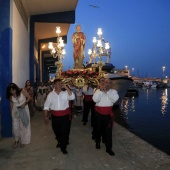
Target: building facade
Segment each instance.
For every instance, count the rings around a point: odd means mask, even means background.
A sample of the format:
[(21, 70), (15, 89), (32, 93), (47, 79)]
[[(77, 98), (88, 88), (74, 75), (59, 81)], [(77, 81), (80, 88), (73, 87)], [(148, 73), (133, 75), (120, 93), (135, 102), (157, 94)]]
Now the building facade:
[[(75, 23), (75, 8), (77, 4), (77, 0), (72, 1), (73, 6), (70, 11), (62, 11), (60, 5), (68, 7), (69, 10), (70, 3), (66, 4), (66, 0), (62, 1), (56, 0), (57, 5), (52, 4), (48, 0), (49, 6), (46, 2), (42, 4), (47, 4), (48, 9), (53, 6), (56, 6), (56, 9), (61, 9), (60, 11), (44, 11), (44, 13), (38, 14), (28, 13), (24, 5), (22, 0), (0, 0), (0, 17), (1, 21), (0, 26), (0, 137), (12, 137), (12, 125), (10, 109), (9, 102), (6, 98), (6, 88), (8, 84), (12, 82), (17, 84), (20, 87), (24, 87), (26, 80), (31, 80), (31, 83), (34, 83), (35, 78), (41, 74), (46, 74), (46, 70), (42, 70), (42, 66), (43, 64), (41, 58), (42, 53), (40, 47), (39, 39), (37, 39), (35, 32), (35, 23), (41, 22), (52, 23)], [(41, 7), (41, 3), (37, 8), (38, 9), (42, 8)], [(30, 3), (34, 1), (32, 1), (26, 1)]]

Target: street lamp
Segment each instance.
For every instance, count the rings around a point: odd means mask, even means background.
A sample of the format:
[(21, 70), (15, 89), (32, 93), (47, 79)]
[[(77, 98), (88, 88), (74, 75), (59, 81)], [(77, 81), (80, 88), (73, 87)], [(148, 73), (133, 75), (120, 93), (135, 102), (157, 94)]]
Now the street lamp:
[(125, 66), (126, 71), (128, 67), (129, 66)]
[(134, 69), (134, 68), (132, 68), (132, 75), (133, 77)]
[(166, 67), (164, 66), (162, 67), (163, 73), (163, 78), (165, 77), (165, 73), (164, 75)]

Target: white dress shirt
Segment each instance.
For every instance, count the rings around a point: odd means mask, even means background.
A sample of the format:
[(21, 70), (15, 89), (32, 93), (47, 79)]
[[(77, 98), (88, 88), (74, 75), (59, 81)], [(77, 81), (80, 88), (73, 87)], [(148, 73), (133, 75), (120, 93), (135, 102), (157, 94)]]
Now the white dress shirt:
[(75, 96), (73, 92), (72, 93), (70, 97), (67, 91), (61, 91), (58, 95), (54, 90), (48, 94), (46, 101), (44, 105), (44, 110), (56, 110), (54, 111), (62, 110), (66, 110), (69, 106), (69, 100), (74, 100), (75, 98)]
[(96, 104), (96, 106), (100, 106), (101, 108), (101, 106), (105, 107), (109, 106), (113, 106), (113, 105), (119, 98), (119, 96), (116, 90), (112, 89), (111, 89), (105, 93), (105, 92), (100, 91), (100, 89), (97, 89), (94, 94), (93, 96), (93, 100)]

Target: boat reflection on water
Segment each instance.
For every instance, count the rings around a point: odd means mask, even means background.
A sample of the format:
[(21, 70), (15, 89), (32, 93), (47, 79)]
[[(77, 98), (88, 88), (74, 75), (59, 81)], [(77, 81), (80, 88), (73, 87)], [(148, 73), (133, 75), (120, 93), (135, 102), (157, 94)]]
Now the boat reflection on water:
[(121, 124), (123, 125), (124, 124), (126, 128), (137, 136), (146, 141), (155, 147), (164, 152), (170, 155), (170, 149), (169, 145), (170, 141), (170, 109), (169, 100), (170, 92), (170, 88), (162, 89), (146, 89), (140, 88), (139, 91), (139, 96), (131, 97), (125, 97), (122, 101), (119, 111), (119, 120), (121, 120)]
[(119, 106), (120, 107), (116, 107), (115, 105), (114, 110), (114, 118), (115, 122), (116, 122), (121, 125), (130, 130), (131, 128), (131, 130), (134, 128), (130, 127), (131, 126), (127, 123), (128, 119), (128, 113), (131, 112), (135, 112), (135, 97), (133, 96), (131, 97), (124, 97)]
[[(120, 105), (120, 107), (122, 114), (126, 116), (126, 119), (128, 119), (128, 114), (129, 112), (133, 112), (137, 111), (135, 109), (135, 98), (139, 96), (133, 96), (131, 97), (124, 97)], [(161, 108), (160, 110), (163, 116), (164, 115), (166, 114), (169, 100), (168, 99), (168, 89), (163, 89), (160, 99), (161, 101)], [(149, 103), (149, 96), (151, 95), (149, 89), (145, 89), (147, 90), (144, 89), (144, 91), (146, 94), (145, 101), (148, 105)]]
[(117, 106), (119, 105), (114, 105), (116, 106), (113, 106), (114, 117), (114, 121), (120, 125), (128, 129), (129, 129), (129, 126), (126, 119), (123, 114), (120, 108), (120, 107)]
[[(124, 97), (121, 103), (120, 107), (122, 112), (126, 114), (127, 116), (129, 111), (134, 112), (135, 112), (135, 97), (133, 96), (131, 97)], [(128, 120), (128, 117), (127, 118)]]
[(162, 115), (166, 114), (167, 110), (166, 111), (168, 104), (168, 91), (169, 90), (165, 89), (164, 90), (162, 93), (161, 101), (162, 99), (161, 104), (161, 111)]

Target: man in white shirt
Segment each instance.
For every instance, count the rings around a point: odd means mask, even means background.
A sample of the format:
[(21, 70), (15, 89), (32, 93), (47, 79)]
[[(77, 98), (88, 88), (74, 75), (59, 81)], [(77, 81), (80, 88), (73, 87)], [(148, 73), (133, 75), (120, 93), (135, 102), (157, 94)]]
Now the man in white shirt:
[(116, 90), (112, 89), (111, 88), (111, 80), (106, 78), (103, 84), (100, 84), (99, 89), (96, 90), (93, 96), (93, 101), (96, 103), (95, 106), (96, 115), (95, 120), (96, 120), (95, 125), (96, 145), (96, 149), (100, 149), (101, 136), (104, 130), (105, 138), (106, 152), (112, 156), (116, 154), (112, 151), (112, 131), (113, 117), (113, 113), (112, 109), (113, 105), (119, 98), (119, 96)]
[[(75, 99), (75, 96), (73, 92), (65, 85), (64, 85), (60, 79), (55, 79), (54, 82), (54, 90), (48, 94), (46, 101), (44, 105), (44, 119), (46, 124), (48, 124), (49, 119), (48, 118), (48, 111), (52, 112), (51, 113), (52, 123), (52, 127), (58, 141), (57, 147), (60, 147), (63, 154), (67, 154), (68, 153), (66, 149), (68, 143), (69, 135), (69, 128), (71, 116), (71, 110), (69, 106), (69, 101)], [(64, 91), (62, 91), (63, 86), (66, 90)]]

